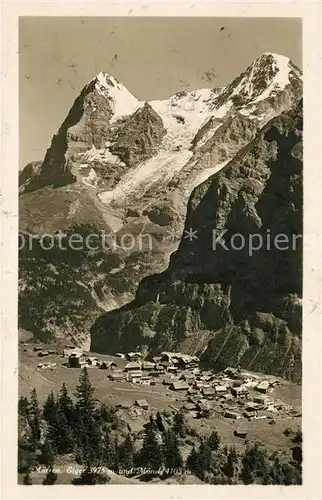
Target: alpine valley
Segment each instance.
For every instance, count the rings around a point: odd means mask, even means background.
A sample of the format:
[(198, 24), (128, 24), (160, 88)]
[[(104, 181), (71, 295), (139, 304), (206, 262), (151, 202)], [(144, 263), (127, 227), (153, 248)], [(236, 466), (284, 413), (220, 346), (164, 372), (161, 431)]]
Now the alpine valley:
[[(250, 256), (249, 245), (238, 251), (220, 246), (214, 250), (213, 231), (225, 231), (225, 240), (237, 233), (246, 237), (253, 233), (273, 236), (283, 233), (291, 237), (302, 233), (302, 73), (287, 57), (265, 52), (226, 87), (180, 91), (166, 100), (141, 102), (111, 75), (100, 73), (84, 87), (52, 141), (43, 160), (29, 163), (20, 174), (20, 234), (29, 242), (19, 252), (19, 327), (33, 333), (35, 339), (61, 344), (68, 342), (102, 353), (139, 349), (154, 355), (164, 350), (175, 350), (198, 355), (206, 366), (220, 370), (230, 364), (281, 376), (296, 382), (301, 380), (301, 332), (302, 246), (285, 250), (260, 248)], [(61, 249), (61, 244), (74, 233), (84, 236), (107, 234), (108, 244), (97, 248)], [(44, 234), (55, 235), (55, 245), (48, 251), (41, 243)]]

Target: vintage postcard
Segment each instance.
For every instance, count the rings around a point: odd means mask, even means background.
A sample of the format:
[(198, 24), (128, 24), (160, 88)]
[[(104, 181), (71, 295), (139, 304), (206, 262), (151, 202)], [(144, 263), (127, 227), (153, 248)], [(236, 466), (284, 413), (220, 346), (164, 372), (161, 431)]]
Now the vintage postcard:
[[(3, 398), (12, 394), (2, 429), (10, 429), (14, 452), (5, 467), (8, 485), (4, 497), (134, 495), (160, 498), (214, 497), (314, 498), (314, 481), (310, 477), (312, 492), (303, 493), (311, 432), (316, 416), (310, 421), (305, 390), (317, 346), (306, 366), (303, 363), (306, 339), (312, 341), (313, 323), (319, 309), (317, 247), (313, 240), (318, 230), (305, 219), (317, 217), (314, 195), (319, 180), (314, 166), (314, 144), (318, 145), (317, 129), (309, 115), (315, 109), (303, 90), (310, 78), (318, 110), (319, 95), (314, 73), (319, 52), (310, 52), (318, 44), (318, 8), (311, 3), (308, 16), (302, 4), (175, 4), (29, 3), (4, 5), (2, 25), (3, 190)], [(308, 148), (303, 156), (303, 122), (307, 124)], [(303, 166), (313, 180), (303, 183)], [(101, 485), (94, 491), (72, 487)], [(309, 200), (304, 200), (303, 189), (310, 190)], [(313, 291), (305, 290), (308, 275)], [(302, 421), (302, 411), (307, 415), (306, 428)]]

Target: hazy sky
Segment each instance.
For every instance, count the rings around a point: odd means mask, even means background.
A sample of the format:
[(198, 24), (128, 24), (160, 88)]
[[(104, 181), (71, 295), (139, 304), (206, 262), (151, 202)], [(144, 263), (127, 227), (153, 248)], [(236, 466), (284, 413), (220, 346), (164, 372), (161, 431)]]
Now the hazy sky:
[(32, 160), (43, 159), (52, 137), (61, 124), (82, 87), (101, 70), (112, 74), (126, 86), (137, 98), (145, 100), (166, 98), (179, 90), (191, 90), (204, 87), (218, 87), (228, 83), (265, 51), (276, 52), (290, 57), (296, 65), (301, 66), (301, 23), (300, 19), (246, 18), (127, 18), (25, 17), (20, 19), (19, 53), (20, 61), (20, 169)]

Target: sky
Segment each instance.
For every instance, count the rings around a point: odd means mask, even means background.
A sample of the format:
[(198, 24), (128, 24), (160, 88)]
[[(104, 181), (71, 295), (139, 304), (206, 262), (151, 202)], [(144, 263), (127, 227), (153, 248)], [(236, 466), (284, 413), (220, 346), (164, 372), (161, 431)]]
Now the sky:
[(131, 93), (141, 100), (164, 99), (181, 90), (219, 87), (227, 84), (264, 52), (274, 52), (290, 57), (293, 62), (301, 67), (302, 49), (301, 19), (292, 18), (212, 18), (86, 17), (21, 17), (19, 29), (19, 97), (20, 169), (32, 160), (42, 160), (53, 136), (57, 131), (82, 88), (101, 71), (109, 72), (125, 85)]

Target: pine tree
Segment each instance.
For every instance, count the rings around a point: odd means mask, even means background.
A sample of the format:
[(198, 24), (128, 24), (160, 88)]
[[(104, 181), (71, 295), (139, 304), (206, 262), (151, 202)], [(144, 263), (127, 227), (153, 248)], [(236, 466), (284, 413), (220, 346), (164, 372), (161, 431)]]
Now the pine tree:
[(40, 437), (41, 439), (41, 434), (40, 421), (39, 416), (35, 415), (30, 418), (29, 424), (31, 432), (31, 445), (34, 449), (39, 445)]
[(171, 469), (183, 469), (183, 460), (181, 455), (177, 437), (173, 431), (170, 431), (165, 434), (164, 443), (164, 455), (165, 467)]
[(195, 474), (197, 469), (197, 466), (198, 454), (195, 448), (195, 446), (194, 445), (186, 461), (186, 468)]
[(88, 459), (89, 459), (92, 466), (101, 464), (103, 456), (103, 451), (102, 434), (101, 429), (99, 425), (93, 417), (89, 417), (84, 421), (86, 430), (85, 431), (87, 435), (87, 441), (89, 449)]
[(158, 411), (156, 415), (156, 419), (155, 420), (156, 425), (159, 431), (163, 433), (165, 432), (165, 428), (162, 419), (162, 417), (159, 411)]
[(43, 416), (46, 421), (50, 424), (55, 420), (57, 408), (57, 404), (55, 400), (53, 391), (51, 391), (48, 395), (43, 406)]
[(103, 444), (103, 464), (110, 469), (113, 470), (117, 461), (116, 452), (114, 443), (111, 438), (110, 434), (107, 432), (104, 437)]
[(40, 421), (41, 413), (39, 407), (38, 399), (35, 387), (31, 392), (30, 404), (29, 409), (29, 424), (31, 432), (31, 444), (34, 449), (38, 446), (40, 440), (41, 434)]
[(126, 438), (120, 446), (118, 452), (118, 456), (120, 465), (123, 469), (128, 470), (132, 468), (134, 464), (134, 447), (132, 439), (130, 435), (131, 434), (127, 434)]
[(40, 411), (37, 393), (35, 388), (31, 391), (30, 406), (30, 413), (31, 413), (33, 417), (37, 417), (39, 420), (41, 415)]
[(174, 433), (183, 438), (186, 436), (187, 428), (187, 427), (183, 413), (179, 411), (174, 416), (174, 421), (172, 429)]
[(51, 465), (48, 470), (45, 478), (42, 483), (44, 485), (53, 485), (56, 483), (58, 476), (53, 470), (53, 466)]
[(70, 397), (69, 397), (67, 389), (65, 383), (63, 383), (60, 392), (58, 400), (58, 404), (59, 408), (65, 416), (68, 422), (69, 423), (73, 423), (73, 411), (74, 413), (73, 403)]
[(250, 484), (254, 482), (257, 478), (264, 478), (267, 474), (269, 465), (266, 451), (257, 441), (247, 447), (242, 459), (242, 479), (245, 484)]
[(79, 413), (83, 416), (93, 416), (97, 401), (94, 395), (95, 390), (90, 381), (87, 368), (85, 366), (80, 375), (78, 384), (76, 387), (75, 398), (76, 396), (76, 408)]
[(206, 473), (210, 471), (211, 467), (211, 463), (212, 459), (211, 450), (207, 444), (203, 441), (202, 441), (200, 445), (199, 449), (197, 453), (197, 457), (195, 469), (195, 473), (199, 478), (203, 480), (205, 476)]
[(23, 485), (32, 485), (32, 481), (31, 477), (30, 472), (28, 469), (23, 479)]
[(24, 417), (28, 417), (29, 413), (29, 402), (27, 397), (22, 396), (19, 398), (18, 405), (18, 413), (19, 415)]
[(211, 434), (207, 440), (207, 444), (211, 450), (216, 451), (219, 449), (220, 445), (220, 437), (219, 433), (215, 430), (213, 430)]
[(116, 435), (114, 439), (115, 458), (113, 469), (116, 473), (119, 473), (120, 464), (119, 459), (119, 451), (120, 453), (118, 438)]
[(234, 447), (230, 447), (227, 457), (227, 460), (224, 466), (223, 471), (227, 478), (228, 477), (230, 481), (233, 481), (237, 471), (238, 460), (238, 456)]
[(39, 460), (41, 464), (43, 464), (47, 466), (52, 466), (54, 462), (54, 455), (53, 448), (49, 440), (47, 438), (42, 446), (42, 452), (41, 456)]
[(139, 459), (140, 465), (144, 467), (149, 468), (152, 470), (158, 470), (162, 467), (163, 461), (163, 455), (161, 447), (158, 442), (156, 438), (155, 432), (151, 429), (146, 434), (143, 444), (141, 451), (140, 449)]
[(72, 452), (74, 448), (75, 442), (72, 429), (69, 425), (67, 420), (63, 412), (57, 407), (53, 420), (50, 424), (47, 436), (53, 447), (55, 452), (59, 454), (64, 454)]

